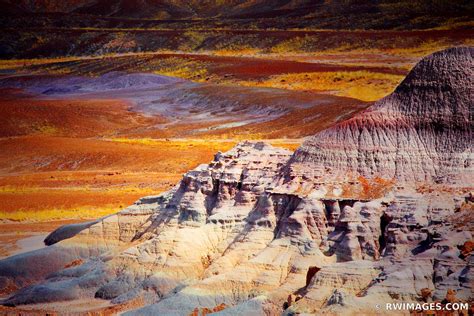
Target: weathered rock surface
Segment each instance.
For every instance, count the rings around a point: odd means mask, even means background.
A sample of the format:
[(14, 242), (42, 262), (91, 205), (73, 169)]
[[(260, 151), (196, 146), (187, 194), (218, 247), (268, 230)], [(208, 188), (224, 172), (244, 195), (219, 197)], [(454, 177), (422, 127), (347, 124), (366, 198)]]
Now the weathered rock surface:
[(360, 175), (370, 178), (396, 179), (397, 182), (418, 181), (425, 183), (439, 182), (448, 183), (453, 182), (464, 183), (474, 177), (473, 156), (473, 141), (472, 100), (474, 84), (473, 48), (454, 48), (435, 53), (419, 62), (392, 94), (382, 99), (366, 111), (332, 128), (326, 130), (310, 138), (296, 151), (289, 169), (287, 177), (294, 173), (301, 182), (327, 181), (331, 174), (338, 180), (354, 178)]
[[(450, 299), (473, 300), (472, 259), (472, 212), (474, 208), (472, 173), (472, 48), (456, 48), (434, 54), (422, 60), (394, 93), (363, 114), (313, 137), (294, 154), (259, 142), (243, 142), (229, 152), (217, 154), (212, 162), (188, 172), (174, 189), (158, 196), (145, 197), (121, 212), (86, 224), (65, 226), (52, 233), (47, 239), (49, 248), (0, 260), (0, 285), (16, 290), (2, 302), (7, 305), (39, 304), (64, 312), (57, 302), (99, 299), (114, 305), (140, 301), (138, 309), (129, 310), (126, 314), (153, 315), (186, 315), (204, 310), (215, 311), (216, 315), (273, 315), (298, 313), (377, 313), (376, 304)], [(372, 198), (364, 191), (372, 183), (380, 184), (384, 189), (371, 190)], [(390, 181), (372, 180), (385, 175)]]

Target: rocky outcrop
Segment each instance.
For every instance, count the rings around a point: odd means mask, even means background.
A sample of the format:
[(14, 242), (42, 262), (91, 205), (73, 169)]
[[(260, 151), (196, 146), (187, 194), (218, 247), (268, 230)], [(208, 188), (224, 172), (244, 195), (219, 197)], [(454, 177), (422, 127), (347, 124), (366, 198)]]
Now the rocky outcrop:
[(379, 202), (375, 201), (370, 203), (357, 203), (352, 207), (348, 206), (344, 207), (343, 211), (340, 215), (336, 224), (335, 229), (328, 237), (328, 243), (330, 247), (327, 253), (331, 255), (335, 254), (339, 261), (350, 261), (364, 259), (377, 259), (381, 256), (379, 252), (381, 248), (379, 238), (382, 234), (380, 220), (382, 213), (382, 208)]
[[(139, 308), (126, 313), (144, 315), (185, 315), (211, 310), (220, 315), (318, 313), (376, 313), (378, 305), (390, 302), (423, 302), (429, 300), (472, 300), (472, 221), (460, 219), (470, 218), (474, 206), (471, 192), (473, 188), (471, 160), (472, 113), (469, 92), (472, 88), (472, 49), (460, 48), (437, 53), (423, 60), (392, 95), (381, 101), (366, 113), (315, 136), (294, 154), (259, 142), (243, 142), (229, 152), (216, 154), (214, 161), (188, 172), (175, 188), (158, 196), (145, 197), (121, 212), (89, 223), (65, 226), (52, 233), (47, 239), (49, 248), (0, 260), (0, 283), (14, 291), (3, 303), (7, 305), (43, 304), (60, 312), (69, 312), (56, 303), (63, 301), (99, 300), (114, 305), (140, 302)], [(375, 198), (356, 196), (371, 182), (386, 186)], [(383, 172), (392, 178), (390, 183), (375, 179)], [(46, 260), (47, 267), (38, 268), (38, 260)]]

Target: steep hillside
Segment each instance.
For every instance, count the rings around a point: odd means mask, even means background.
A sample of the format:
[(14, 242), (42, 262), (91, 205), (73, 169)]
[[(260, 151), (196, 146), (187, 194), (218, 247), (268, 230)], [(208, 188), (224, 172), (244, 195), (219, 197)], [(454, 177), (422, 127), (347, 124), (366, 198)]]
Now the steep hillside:
[(315, 178), (327, 179), (331, 173), (340, 180), (361, 175), (367, 178), (378, 177), (400, 181), (441, 182), (463, 182), (473, 178), (473, 140), (473, 125), (472, 118), (473, 112), (472, 95), (474, 86), (472, 65), (474, 50), (466, 47), (450, 49), (436, 53), (419, 62), (392, 94), (376, 103), (373, 107), (351, 119), (318, 134), (308, 140), (295, 152), (290, 169), (299, 170), (306, 178), (310, 177), (308, 169)]
[(434, 27), (462, 22), (469, 22), (472, 17), (474, 8), (471, 2), (462, 0), (452, 1), (375, 1), (371, 0), (361, 1), (332, 1), (282, 0), (274, 1), (264, 0), (244, 1), (240, 0), (222, 1), (193, 1), (171, 0), (162, 1), (144, 0), (123, 0), (119, 1), (101, 0), (37, 1), (24, 0), (20, 1), (2, 0), (0, 4), (6, 14), (55, 13), (75, 13), (94, 16), (145, 19), (171, 20), (180, 19), (199, 19), (236, 20), (246, 21), (242, 26), (250, 19), (260, 20), (261, 26), (281, 28), (290, 27), (307, 27), (341, 29), (387, 29), (398, 28), (405, 29)]

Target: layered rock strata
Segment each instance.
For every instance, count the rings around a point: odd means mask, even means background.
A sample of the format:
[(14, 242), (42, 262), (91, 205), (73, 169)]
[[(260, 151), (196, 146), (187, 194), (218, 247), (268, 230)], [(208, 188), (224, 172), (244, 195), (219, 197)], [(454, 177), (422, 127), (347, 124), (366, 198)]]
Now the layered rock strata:
[(387, 179), (394, 179), (398, 182), (449, 183), (465, 183), (474, 177), (473, 156), (473, 114), (472, 101), (474, 82), (473, 49), (465, 47), (448, 49), (434, 54), (420, 61), (392, 94), (380, 100), (365, 112), (331, 128), (321, 132), (307, 140), (293, 155), (287, 177), (298, 176), (301, 182), (312, 182), (323, 181), (331, 176), (341, 180), (363, 176), (367, 178), (381, 177)]

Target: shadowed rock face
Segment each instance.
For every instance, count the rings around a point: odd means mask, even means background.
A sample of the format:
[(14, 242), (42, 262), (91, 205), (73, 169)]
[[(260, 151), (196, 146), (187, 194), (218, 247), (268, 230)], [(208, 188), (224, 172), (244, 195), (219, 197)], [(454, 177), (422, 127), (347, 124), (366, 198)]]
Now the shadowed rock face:
[[(141, 315), (188, 315), (196, 308), (229, 307), (218, 313), (225, 315), (279, 315), (286, 308), (285, 313), (346, 312), (374, 313), (373, 305), (389, 302), (412, 302), (429, 299), (472, 300), (472, 252), (465, 246), (472, 238), (474, 200), (469, 192), (473, 189), (471, 163), (472, 110), (470, 96), (472, 88), (472, 49), (458, 48), (436, 53), (420, 62), (395, 92), (361, 115), (316, 135), (294, 154), (259, 142), (243, 142), (229, 152), (216, 154), (214, 161), (188, 172), (174, 189), (159, 196), (145, 197), (123, 211), (87, 224), (65, 226), (52, 233), (48, 239), (49, 248), (0, 260), (0, 283), (4, 288), (19, 289), (2, 302), (8, 305), (48, 303), (47, 308), (70, 313), (55, 302), (100, 299), (115, 305), (139, 301), (144, 306), (127, 313)], [(374, 177), (388, 173), (398, 185), (387, 192), (371, 199), (335, 197), (331, 190), (358, 176)], [(422, 181), (428, 189), (416, 192), (416, 181)], [(38, 269), (37, 263), (48, 257), (48, 267)]]
[[(249, 18), (253, 21), (263, 21), (262, 26), (282, 28), (297, 26), (302, 27), (311, 26), (315, 29), (327, 28), (346, 29), (376, 29), (399, 28), (412, 29), (429, 28), (449, 23), (451, 18), (457, 22), (468, 21), (473, 12), (469, 1), (457, 1), (454, 5), (448, 1), (427, 2), (423, 1), (402, 1), (395, 4), (390, 0), (372, 1), (351, 0), (347, 1), (282, 0), (254, 0), (250, 1), (236, 0), (214, 1), (164, 0), (131, 0), (121, 1), (99, 0), (77, 0), (71, 1), (47, 0), (0, 0), (1, 15), (16, 15), (32, 13), (70, 13), (66, 16), (60, 15), (63, 19), (71, 19), (71, 15), (78, 13), (83, 14), (81, 22), (87, 21), (86, 16), (107, 16), (116, 17), (160, 20), (193, 19), (199, 20), (204, 19), (202, 25), (213, 25), (214, 21), (222, 22), (230, 19), (233, 23), (244, 27), (249, 25)], [(124, 23), (123, 19), (118, 22)]]
[(465, 48), (454, 48), (439, 52), (425, 58), (415, 66), (406, 78), (391, 95), (377, 102), (373, 107), (351, 119), (311, 137), (297, 150), (292, 158), (290, 168), (295, 169), (296, 165), (304, 171), (313, 169), (314, 177), (334, 177), (340, 180), (349, 179), (351, 174), (361, 175), (369, 178), (378, 177), (405, 182), (464, 182), (474, 177), (472, 155), (473, 142), (472, 99), (474, 85), (473, 48)]

